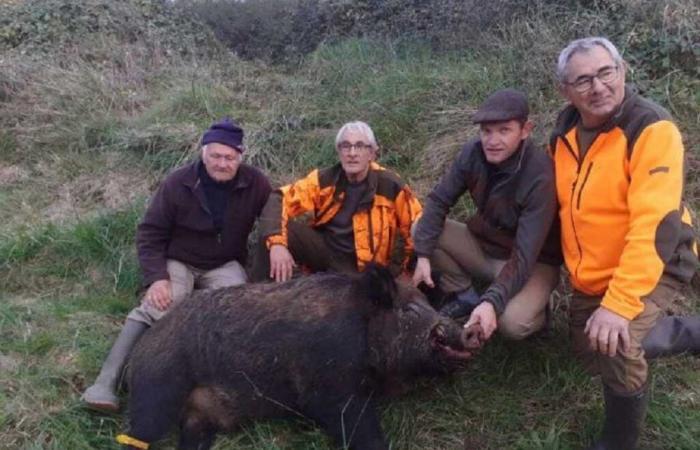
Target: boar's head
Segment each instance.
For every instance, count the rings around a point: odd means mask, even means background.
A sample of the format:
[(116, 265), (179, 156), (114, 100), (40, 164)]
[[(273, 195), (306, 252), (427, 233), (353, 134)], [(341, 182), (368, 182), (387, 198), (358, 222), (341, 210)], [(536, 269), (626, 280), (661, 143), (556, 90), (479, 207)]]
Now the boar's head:
[(396, 282), (387, 270), (377, 266), (369, 266), (363, 274), (363, 279), (365, 294), (374, 305), (369, 321), (368, 340), (371, 366), (381, 375), (400, 378), (413, 375), (441, 373), (459, 368), (481, 347), (481, 331), (478, 326), (466, 330), (449, 318), (439, 315), (431, 306), (422, 292), (408, 283)]

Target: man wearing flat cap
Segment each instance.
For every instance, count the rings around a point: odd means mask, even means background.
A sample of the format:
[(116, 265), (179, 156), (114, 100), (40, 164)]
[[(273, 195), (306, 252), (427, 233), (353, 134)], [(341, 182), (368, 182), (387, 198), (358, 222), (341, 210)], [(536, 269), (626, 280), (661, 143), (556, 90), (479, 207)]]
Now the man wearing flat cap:
[[(535, 147), (529, 138), (533, 125), (528, 119), (529, 110), (525, 94), (514, 89), (501, 89), (487, 98), (472, 118), (480, 127), (479, 137), (466, 143), (449, 170), (429, 195), (423, 213), (413, 232), (417, 263), (413, 278), (414, 284), (424, 283), (434, 288), (431, 270), (440, 271), (439, 287), (447, 294), (448, 303), (440, 310), (444, 314), (454, 318), (469, 316), (468, 324), (479, 323), (487, 340), (497, 328), (502, 335), (512, 339), (522, 339), (542, 328), (545, 324), (547, 304), (551, 293), (558, 284), (561, 259), (559, 247), (558, 227), (555, 223), (557, 207), (553, 168), (551, 161), (545, 152)], [(445, 218), (454, 204), (468, 190), (477, 211), (464, 224)], [(487, 287), (478, 293), (472, 283), (477, 280)]]
[(272, 189), (266, 176), (257, 169), (242, 162), (243, 146), (243, 130), (233, 121), (227, 118), (212, 125), (204, 134), (201, 141), (201, 157), (167, 176), (153, 197), (137, 232), (138, 256), (146, 289), (140, 305), (131, 311), (94, 384), (84, 392), (82, 398), (91, 408), (112, 411), (118, 410), (119, 401), (115, 391), (118, 379), (126, 357), (136, 341), (145, 330), (166, 314), (171, 307), (185, 298), (195, 289), (217, 288), (245, 283), (247, 278), (244, 268), (247, 256), (247, 240), (256, 219), (260, 214)]

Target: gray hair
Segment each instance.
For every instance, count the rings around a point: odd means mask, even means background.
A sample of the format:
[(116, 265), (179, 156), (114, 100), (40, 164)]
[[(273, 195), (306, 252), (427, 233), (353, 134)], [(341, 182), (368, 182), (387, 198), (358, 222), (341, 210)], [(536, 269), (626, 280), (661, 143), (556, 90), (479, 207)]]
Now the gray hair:
[(596, 46), (602, 47), (609, 53), (616, 64), (621, 65), (625, 63), (616, 47), (606, 38), (602, 37), (588, 37), (586, 38), (578, 39), (571, 42), (560, 52), (557, 63), (556, 74), (558, 81), (563, 85), (566, 80), (566, 72), (567, 66), (571, 58), (577, 53), (590, 51)]
[(336, 136), (335, 142), (336, 148), (342, 140), (345, 133), (348, 132), (356, 132), (364, 135), (370, 145), (376, 150), (378, 147), (375, 137), (374, 133), (371, 128), (367, 123), (360, 121), (355, 121), (346, 123), (341, 127)]

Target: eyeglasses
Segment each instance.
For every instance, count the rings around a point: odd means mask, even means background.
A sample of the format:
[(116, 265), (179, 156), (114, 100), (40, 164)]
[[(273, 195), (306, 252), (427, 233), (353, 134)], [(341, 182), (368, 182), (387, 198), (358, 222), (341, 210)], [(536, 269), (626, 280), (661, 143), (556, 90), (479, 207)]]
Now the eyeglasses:
[(593, 87), (594, 81), (596, 78), (601, 82), (608, 85), (618, 79), (619, 73), (619, 69), (618, 64), (614, 66), (606, 66), (602, 68), (594, 75), (581, 75), (572, 82), (568, 82), (565, 84), (572, 86), (575, 91), (579, 93), (585, 93)]
[(368, 150), (372, 148), (372, 145), (365, 143), (361, 141), (354, 143), (355, 144), (346, 141), (342, 141), (344, 142), (339, 143), (337, 147), (339, 151), (345, 153), (349, 153), (353, 149), (360, 151), (364, 150)]

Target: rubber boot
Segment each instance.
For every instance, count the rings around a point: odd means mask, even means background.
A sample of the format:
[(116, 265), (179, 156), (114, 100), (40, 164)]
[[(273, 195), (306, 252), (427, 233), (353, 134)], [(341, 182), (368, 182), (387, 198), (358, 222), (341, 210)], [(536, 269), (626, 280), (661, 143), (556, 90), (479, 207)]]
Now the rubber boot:
[(115, 412), (119, 410), (119, 401), (116, 391), (117, 386), (122, 369), (131, 350), (138, 339), (148, 327), (145, 323), (132, 320), (126, 320), (125, 324), (110, 351), (94, 384), (85, 390), (81, 398), (85, 402), (88, 407), (101, 411), (111, 412)]
[(700, 354), (700, 316), (668, 316), (660, 319), (646, 336), (642, 342), (642, 348), (644, 349), (646, 358), (651, 359), (664, 356), (670, 356), (688, 352), (695, 354)]
[(589, 450), (635, 450), (646, 415), (648, 400), (648, 384), (636, 391), (628, 394), (618, 394), (606, 386), (604, 388), (605, 412), (605, 420), (601, 438)]
[(451, 295), (453, 297), (438, 311), (442, 315), (454, 319), (470, 315), (473, 310), (481, 303), (481, 298), (477, 291), (472, 287), (468, 289)]

